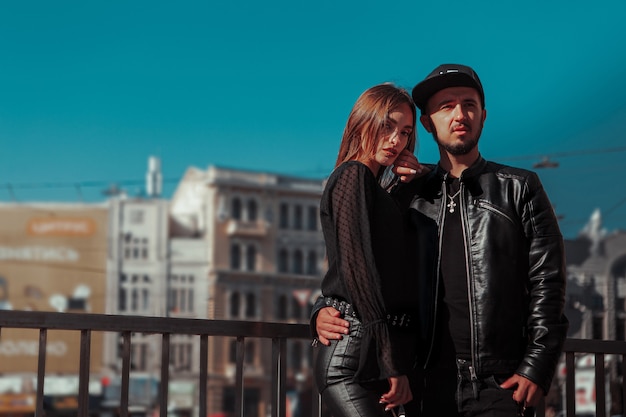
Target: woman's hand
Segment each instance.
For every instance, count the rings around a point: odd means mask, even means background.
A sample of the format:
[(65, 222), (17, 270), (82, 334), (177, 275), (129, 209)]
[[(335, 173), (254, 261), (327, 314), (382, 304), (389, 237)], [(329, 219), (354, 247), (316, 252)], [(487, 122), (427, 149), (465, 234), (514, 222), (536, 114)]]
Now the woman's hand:
[(385, 404), (385, 411), (389, 410), (404, 404), (410, 402), (413, 398), (408, 379), (406, 375), (388, 378), (390, 386), (389, 391), (381, 396), (380, 401), (381, 404)]
[(419, 163), (415, 155), (411, 152), (405, 149), (400, 154), (395, 161), (392, 170), (393, 173), (399, 177), (402, 182), (409, 182), (419, 176), (426, 174), (430, 170), (426, 167), (425, 167)]

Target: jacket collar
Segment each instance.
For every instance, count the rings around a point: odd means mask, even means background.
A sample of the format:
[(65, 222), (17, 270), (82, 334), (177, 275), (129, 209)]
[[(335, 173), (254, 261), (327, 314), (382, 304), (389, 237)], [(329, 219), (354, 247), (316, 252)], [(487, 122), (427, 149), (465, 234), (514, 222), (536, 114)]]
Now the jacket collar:
[[(473, 178), (479, 175), (483, 170), (487, 162), (480, 154), (479, 155), (475, 162), (469, 167), (461, 173), (460, 181), (465, 182), (469, 181)], [(441, 181), (445, 181), (448, 177), (449, 173), (438, 163), (434, 171), (434, 176)]]

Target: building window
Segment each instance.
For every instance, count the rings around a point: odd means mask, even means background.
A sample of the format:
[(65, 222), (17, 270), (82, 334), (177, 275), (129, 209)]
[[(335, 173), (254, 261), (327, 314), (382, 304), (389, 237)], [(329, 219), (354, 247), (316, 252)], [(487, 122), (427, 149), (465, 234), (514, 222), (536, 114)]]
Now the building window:
[(231, 294), (230, 301), (230, 313), (231, 317), (235, 317), (233, 318), (239, 317), (240, 305), (240, 294), (237, 292), (235, 292)]
[(277, 310), (277, 318), (280, 320), (286, 320), (287, 318), (287, 296), (285, 295), (281, 295), (278, 297)]
[(309, 206), (308, 208), (307, 225), (307, 229), (310, 231), (316, 231), (317, 229), (318, 210), (316, 206)]
[(303, 264), (303, 255), (301, 250), (296, 250), (294, 253), (294, 259), (293, 272), (296, 274), (302, 274), (304, 273)]
[(253, 222), (257, 221), (258, 215), (258, 211), (257, 202), (252, 199), (248, 201), (247, 206), (248, 221)]
[(235, 220), (241, 220), (241, 216), (242, 208), (241, 200), (239, 198), (235, 197), (232, 201), (231, 206), (231, 218)]
[(249, 340), (246, 344), (245, 353), (245, 362), (248, 364), (252, 364), (254, 363), (255, 355), (255, 347), (254, 342), (250, 341)]
[(170, 288), (168, 290), (168, 311), (171, 312), (177, 312), (178, 306), (177, 299), (178, 301), (178, 288), (170, 284)]
[(231, 244), (230, 259), (231, 269), (236, 270), (240, 270), (241, 268), (241, 249), (239, 245), (237, 244)]
[(288, 253), (286, 249), (281, 249), (278, 254), (278, 272), (281, 273), (287, 273), (288, 271)]
[(626, 340), (625, 321), (624, 317), (617, 317), (616, 321), (615, 330), (616, 337), (615, 340)]
[(245, 314), (246, 318), (252, 318), (256, 316), (256, 298), (254, 294), (255, 293), (247, 293), (246, 296), (246, 305)]
[(147, 238), (143, 238), (142, 241), (141, 254), (141, 258), (144, 259), (148, 259), (148, 240)]
[(188, 302), (187, 304), (189, 313), (190, 312), (194, 312), (194, 277), (190, 276), (189, 286), (187, 296), (188, 294)]
[(294, 208), (294, 229), (298, 230), (302, 230), (303, 228), (303, 211), (302, 206), (298, 205), (297, 204)]
[(232, 363), (236, 363), (237, 359), (237, 342), (238, 341), (234, 340), (232, 342), (231, 340), (229, 351), (229, 362)]
[(192, 352), (193, 348), (188, 336), (180, 336), (180, 337), (172, 341), (170, 356), (170, 365), (177, 371), (191, 371), (192, 367)]
[(173, 274), (168, 277), (168, 311), (175, 313), (193, 313), (194, 284), (193, 286), (194, 277), (190, 275), (179, 275)]
[(288, 229), (289, 227), (289, 214), (288, 205), (285, 203), (281, 203), (279, 207), (279, 228), (282, 229)]
[(134, 237), (129, 233), (126, 233), (123, 239), (123, 251), (125, 259), (148, 259), (149, 255), (149, 243), (147, 238), (142, 238)]
[(292, 298), (292, 318), (296, 319), (300, 319), (302, 315), (302, 309), (300, 304), (297, 298), (293, 297), (295, 298)]
[(150, 304), (149, 289), (145, 288), (143, 288), (142, 291), (142, 310), (147, 311), (149, 308)]
[(603, 322), (604, 324), (603, 316), (599, 316), (593, 317), (592, 322), (592, 339), (602, 340), (603, 338)]
[(146, 343), (134, 343), (131, 347), (131, 370), (144, 371), (147, 369), (148, 355), (148, 347)]
[(141, 276), (137, 275), (133, 275), (129, 277), (121, 273), (118, 291), (118, 310), (121, 312), (127, 311), (144, 313), (148, 312), (151, 302), (151, 290), (152, 286), (150, 277), (146, 275)]
[(130, 293), (130, 311), (137, 311), (138, 307), (139, 295), (137, 288), (133, 288)]
[(127, 295), (126, 290), (124, 287), (120, 286), (118, 290), (118, 309), (121, 313), (122, 312), (126, 311), (127, 305)]
[(295, 341), (291, 347), (291, 353), (290, 357), (291, 367), (296, 370), (301, 368), (302, 362), (302, 348), (301, 343)]
[(142, 224), (144, 221), (144, 211), (140, 210), (131, 210), (129, 213), (129, 223), (132, 224)]
[(255, 271), (256, 269), (256, 250), (255, 246), (251, 245), (250, 244), (247, 248), (246, 253), (246, 267), (247, 271)]
[(308, 252), (307, 259), (307, 264), (306, 273), (309, 275), (317, 275), (317, 253), (312, 250)]

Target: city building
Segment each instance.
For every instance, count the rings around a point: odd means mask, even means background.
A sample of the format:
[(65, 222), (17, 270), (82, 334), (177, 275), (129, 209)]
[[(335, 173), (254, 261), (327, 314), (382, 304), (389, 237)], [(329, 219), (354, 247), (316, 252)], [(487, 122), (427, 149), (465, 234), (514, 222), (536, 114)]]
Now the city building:
[[(311, 306), (319, 293), (320, 281), (325, 268), (325, 249), (319, 221), (319, 203), (324, 181), (216, 167), (203, 170), (192, 167), (187, 170), (169, 201), (159, 197), (160, 177), (158, 160), (150, 159), (145, 195), (131, 198), (122, 193), (109, 198), (109, 238), (107, 262), (107, 313), (118, 314), (295, 323), (308, 323)], [(199, 338), (178, 336), (170, 341), (170, 395), (175, 397), (176, 415), (193, 415), (196, 407), (197, 373), (199, 366)], [(236, 341), (218, 337), (209, 339), (209, 414), (234, 411)], [(246, 416), (264, 416), (269, 408), (271, 367), (271, 340), (247, 340), (245, 348), (246, 362), (244, 392)], [(159, 376), (160, 342), (151, 335), (133, 334), (132, 339), (132, 372), (146, 384)], [(309, 341), (290, 341), (287, 348), (289, 370), (287, 383), (295, 393), (311, 385), (312, 350)], [(107, 383), (113, 385), (121, 368), (119, 335), (107, 335), (104, 359)]]
[[(170, 211), (172, 231), (179, 235), (202, 238), (207, 245), (209, 262), (207, 319), (218, 319), (302, 323), (307, 323), (312, 303), (319, 293), (320, 281), (325, 268), (325, 249), (319, 221), (319, 205), (324, 181), (222, 168), (212, 166), (205, 171), (190, 167), (186, 172), (172, 198)], [(236, 340), (210, 339), (209, 344), (209, 414), (234, 411)], [(245, 347), (246, 360), (244, 398), (246, 415), (252, 417), (265, 415), (269, 406), (271, 344), (270, 340), (248, 340)], [(287, 383), (295, 389), (310, 386), (311, 380), (312, 350), (308, 341), (293, 341), (287, 347), (289, 370)]]
[[(610, 232), (602, 227), (601, 211), (597, 209), (592, 214), (587, 224), (576, 239), (565, 240), (567, 273), (566, 307), (565, 311), (570, 323), (568, 337), (586, 339), (611, 340), (626, 340), (626, 230), (619, 230)], [(575, 375), (576, 395), (576, 411), (582, 413), (595, 413), (596, 403), (595, 380), (595, 357), (591, 353), (577, 358)], [(610, 415), (622, 415), (622, 388), (623, 380), (621, 358), (613, 355), (606, 355), (604, 359), (607, 372), (606, 386), (607, 398), (606, 408)], [(564, 382), (564, 364), (559, 373), (561, 386)]]
[(609, 233), (602, 225), (601, 212), (596, 210), (577, 238), (565, 241), (566, 249), (566, 261), (568, 277), (566, 314), (570, 321), (569, 337), (592, 339), (625, 340), (626, 308), (626, 231), (620, 230)]
[[(194, 318), (207, 318), (209, 251), (203, 234), (186, 233), (176, 226), (170, 215), (170, 201), (160, 197), (161, 185), (160, 160), (151, 156), (148, 166), (145, 195), (138, 197), (129, 197), (121, 190), (109, 198), (109, 229), (108, 233), (106, 313), (125, 315)], [(169, 387), (175, 400), (177, 415), (190, 415), (196, 406), (195, 401), (197, 389), (197, 370), (199, 366), (199, 339), (189, 336), (179, 335), (170, 339), (170, 370), (172, 380)], [(159, 380), (161, 355), (159, 337), (148, 334), (132, 334), (131, 339), (132, 358), (131, 367), (132, 387), (144, 395), (132, 395), (133, 407), (142, 407), (147, 414), (157, 403), (155, 386)], [(119, 376), (121, 368), (121, 335), (107, 334), (104, 352), (105, 408), (114, 409), (119, 403)]]
[[(17, 203), (2, 203), (0, 209), (0, 310), (16, 310), (83, 313), (104, 313), (106, 270), (108, 208), (103, 204)], [(32, 415), (35, 410), (37, 364), (40, 334), (28, 329), (2, 329), (0, 344), (0, 414), (21, 415)], [(76, 412), (77, 404), (80, 341), (76, 334), (50, 330), (46, 334), (47, 341), (46, 380), (44, 391), (47, 398), (48, 414)], [(102, 391), (97, 377), (102, 369), (102, 335), (96, 334), (92, 338), (93, 347), (89, 365), (96, 379), (90, 384), (95, 395)]]

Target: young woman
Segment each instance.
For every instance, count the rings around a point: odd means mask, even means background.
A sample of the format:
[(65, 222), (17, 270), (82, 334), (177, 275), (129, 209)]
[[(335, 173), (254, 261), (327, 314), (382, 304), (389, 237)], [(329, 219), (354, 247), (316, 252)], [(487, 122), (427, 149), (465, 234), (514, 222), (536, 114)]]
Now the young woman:
[(335, 169), (328, 179), (320, 205), (321, 221), (325, 239), (329, 268), (321, 286), (324, 304), (335, 308), (343, 319), (349, 322), (349, 333), (340, 340), (331, 340), (329, 346), (320, 345), (315, 372), (316, 382), (324, 403), (335, 417), (359, 416), (363, 417), (390, 416), (388, 411), (413, 399), (407, 377), (416, 363), (417, 332), (413, 327), (417, 314), (415, 302), (417, 289), (416, 276), (410, 269), (405, 240), (404, 215), (381, 184), (382, 179), (393, 175), (390, 168), (403, 151), (413, 152), (416, 139), (415, 127), (416, 111), (412, 99), (406, 91), (391, 84), (381, 84), (368, 89), (359, 97), (350, 114), (343, 134)]

